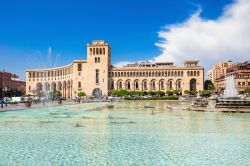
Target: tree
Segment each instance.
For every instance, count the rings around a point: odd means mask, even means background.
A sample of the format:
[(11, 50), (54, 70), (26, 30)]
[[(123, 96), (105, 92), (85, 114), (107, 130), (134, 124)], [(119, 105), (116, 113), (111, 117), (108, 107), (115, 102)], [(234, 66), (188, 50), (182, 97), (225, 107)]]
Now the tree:
[(203, 96), (209, 97), (211, 95), (211, 91), (209, 90), (203, 90), (201, 93), (202, 97)]
[(189, 95), (190, 94), (190, 90), (186, 90), (185, 89), (184, 94)]
[(165, 95), (166, 94), (162, 91), (156, 91), (155, 93), (156, 95), (161, 97)]
[(153, 91), (149, 91), (148, 94), (148, 95), (155, 96), (157, 94)]
[(246, 93), (250, 94), (250, 87), (246, 87), (248, 88), (245, 88), (244, 93)]
[(54, 98), (63, 96), (62, 95), (60, 91), (54, 91), (52, 94), (53, 99)]
[(195, 90), (191, 90), (190, 93), (190, 95), (197, 95), (198, 92)]
[(81, 91), (82, 92), (78, 92), (78, 97), (82, 97), (86, 96), (86, 93)]
[(210, 80), (206, 80), (204, 83), (204, 89), (207, 90), (214, 90), (215, 89), (214, 86), (213, 82)]
[(179, 90), (173, 90), (173, 94), (177, 95), (181, 94), (181, 91)]
[(120, 96), (118, 97), (129, 95), (129, 92), (126, 90), (113, 90), (111, 93), (112, 96)]
[(167, 90), (166, 93), (166, 95), (171, 96), (173, 95), (173, 91), (169, 90)]

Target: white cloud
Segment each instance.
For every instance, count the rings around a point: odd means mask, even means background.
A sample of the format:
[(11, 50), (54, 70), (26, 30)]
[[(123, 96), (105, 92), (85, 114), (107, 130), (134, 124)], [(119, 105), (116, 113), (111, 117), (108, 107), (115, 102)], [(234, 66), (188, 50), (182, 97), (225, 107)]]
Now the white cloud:
[(180, 65), (184, 60), (191, 59), (198, 59), (205, 68), (208, 69), (214, 64), (222, 60), (232, 60), (235, 62), (249, 60), (250, 58), (250, 0), (237, 0), (232, 4), (225, 7), (223, 13), (218, 19), (214, 20), (210, 20), (201, 18), (200, 14), (201, 10), (199, 10), (193, 14), (185, 21), (179, 24), (168, 25), (163, 28), (158, 34), (161, 40), (155, 44), (160, 48), (162, 52), (159, 56), (155, 57), (155, 61), (172, 61)]
[(126, 61), (122, 61), (118, 62), (112, 65), (115, 67), (122, 67), (127, 65), (128, 64), (134, 63), (136, 62)]

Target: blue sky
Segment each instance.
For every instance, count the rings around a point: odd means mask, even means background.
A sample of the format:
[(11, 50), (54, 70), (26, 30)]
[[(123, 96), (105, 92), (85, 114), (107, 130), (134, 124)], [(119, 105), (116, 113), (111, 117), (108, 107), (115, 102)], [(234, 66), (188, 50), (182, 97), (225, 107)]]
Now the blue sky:
[(95, 39), (104, 39), (112, 46), (112, 63), (116, 63), (122, 61), (135, 61), (151, 59), (161, 54), (161, 49), (154, 44), (160, 41), (158, 34), (166, 25), (175, 25), (183, 22), (187, 19), (200, 8), (202, 8), (200, 15), (203, 19), (210, 20), (215, 20), (222, 15), (224, 7), (234, 1), (230, 0), (149, 0), (125, 0), (121, 1), (115, 0), (107, 0), (57, 1), (42, 0), (42, 1), (17, 1), (10, 0), (6, 1), (0, 0), (0, 68), (9, 71), (14, 72), (24, 78), (25, 68), (38, 68), (43, 67), (47, 60), (48, 47), (52, 47), (52, 65), (64, 65), (69, 63), (76, 59), (85, 59), (86, 48), (86, 44)]

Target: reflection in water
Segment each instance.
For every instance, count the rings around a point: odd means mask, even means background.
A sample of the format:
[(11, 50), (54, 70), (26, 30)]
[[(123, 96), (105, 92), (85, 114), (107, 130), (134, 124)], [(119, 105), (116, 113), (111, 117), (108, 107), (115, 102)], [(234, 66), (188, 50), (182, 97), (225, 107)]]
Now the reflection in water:
[[(60, 106), (51, 108), (33, 109), (26, 111), (17, 111), (0, 113), (0, 165), (112, 165), (217, 165), (247, 165), (250, 161), (248, 154), (250, 153), (250, 114), (241, 114), (198, 112), (193, 112), (173, 110), (169, 110), (169, 105), (185, 104), (184, 102), (164, 101), (126, 101), (117, 103), (86, 103), (79, 105)], [(155, 108), (144, 108), (144, 106), (150, 106)]]

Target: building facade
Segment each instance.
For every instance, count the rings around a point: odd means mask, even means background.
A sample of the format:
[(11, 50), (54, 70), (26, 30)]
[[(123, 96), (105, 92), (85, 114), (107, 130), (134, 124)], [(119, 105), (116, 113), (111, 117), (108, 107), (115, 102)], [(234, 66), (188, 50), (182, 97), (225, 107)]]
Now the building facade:
[(4, 95), (3, 93), (0, 94), (5, 96), (20, 95), (25, 95), (26, 85), (25, 81), (20, 80), (18, 76), (15, 74), (9, 72), (1, 71), (0, 72), (0, 90), (1, 92), (4, 91)]
[(112, 90), (119, 90), (123, 89), (127, 90), (144, 91), (155, 91), (160, 90), (164, 91), (169, 90), (180, 90), (184, 93), (184, 90), (190, 90), (203, 91), (204, 74), (204, 69), (202, 66), (198, 66), (198, 61), (185, 61), (184, 66), (180, 67), (176, 67), (173, 63), (164, 62), (160, 63), (142, 62), (141, 63), (129, 64), (123, 67), (114, 67), (111, 63), (111, 47), (104, 40), (95, 40), (91, 44), (87, 44), (87, 60), (74, 60), (72, 64), (65, 66), (55, 68), (41, 69), (28, 69), (26, 72), (26, 88), (27, 94), (35, 95), (40, 91), (54, 91), (56, 90), (61, 92), (63, 97), (70, 98), (77, 97), (78, 92), (83, 91), (90, 96), (96, 96), (96, 97), (110, 94)]
[(226, 72), (224, 72), (216, 77), (215, 77), (214, 81), (215, 89), (217, 92), (223, 93), (223, 92), (225, 88), (225, 81), (226, 76), (232, 75), (234, 76), (236, 88), (239, 94), (242, 94), (247, 87), (250, 87), (250, 61), (234, 64), (230, 61), (226, 68)]
[(250, 61), (247, 61), (245, 62), (234, 64), (229, 68), (227, 69), (227, 73), (219, 79), (216, 80), (217, 84), (217, 90), (221, 92), (223, 92), (225, 88), (225, 77), (231, 75), (233, 75), (234, 76), (236, 88), (238, 92), (238, 94), (243, 94), (245, 89), (249, 87), (250, 87)]

